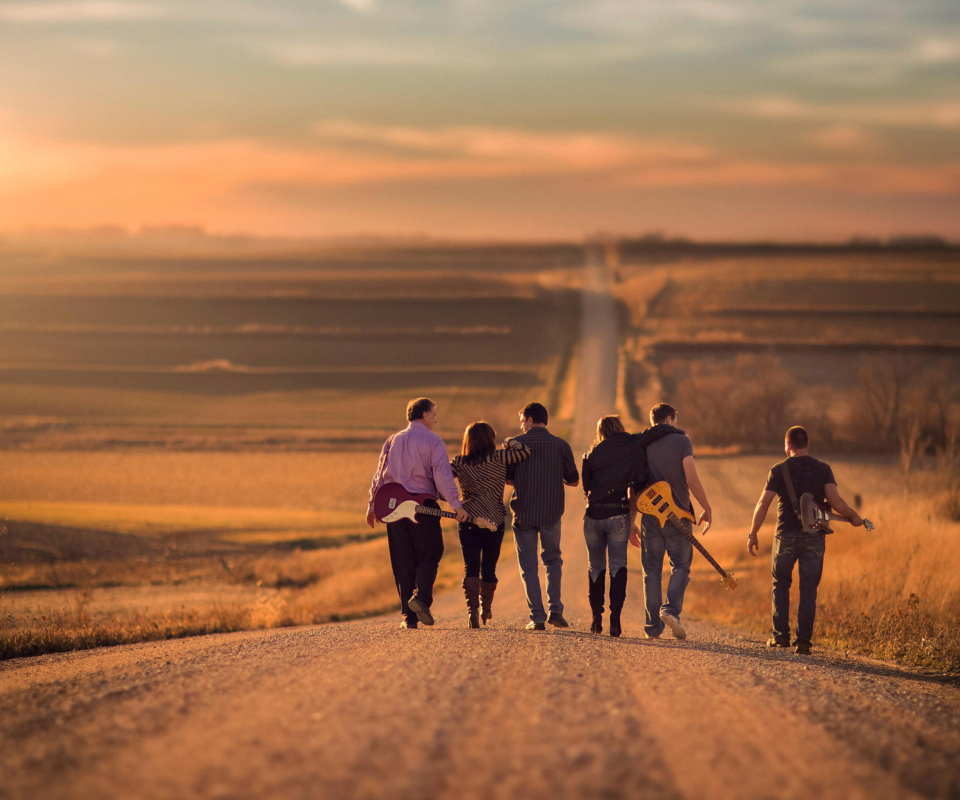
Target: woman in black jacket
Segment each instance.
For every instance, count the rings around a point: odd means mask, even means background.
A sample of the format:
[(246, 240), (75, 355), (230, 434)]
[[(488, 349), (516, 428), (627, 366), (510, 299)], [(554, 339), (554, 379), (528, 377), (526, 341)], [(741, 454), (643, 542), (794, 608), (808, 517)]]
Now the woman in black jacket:
[(583, 458), (581, 474), (588, 503), (584, 520), (584, 534), (588, 550), (589, 568), (589, 600), (593, 616), (591, 632), (602, 634), (606, 572), (609, 553), (610, 591), (610, 636), (617, 637), (621, 635), (620, 617), (626, 594), (627, 572), (627, 548), (633, 513), (630, 509), (631, 489), (642, 487), (645, 477), (644, 451), (637, 436), (626, 433), (619, 416), (603, 416), (597, 423), (597, 436), (590, 451)]

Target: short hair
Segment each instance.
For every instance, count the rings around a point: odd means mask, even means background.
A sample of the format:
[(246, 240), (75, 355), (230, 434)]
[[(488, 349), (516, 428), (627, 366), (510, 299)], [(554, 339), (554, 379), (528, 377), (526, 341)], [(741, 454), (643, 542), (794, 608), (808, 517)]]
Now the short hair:
[(525, 405), (521, 412), (524, 419), (530, 418), (533, 423), (546, 425), (548, 422), (548, 412), (545, 406), (536, 402), (532, 402)]
[(472, 423), (466, 427), (463, 438), (461, 452), (464, 463), (477, 464), (482, 462), (496, 451), (496, 432), (492, 426), (483, 420)]
[(408, 421), (414, 421), (422, 419), (426, 413), (432, 410), (436, 405), (433, 401), (428, 398), (422, 397), (410, 401), (407, 406), (406, 415)]
[(792, 449), (797, 450), (806, 449), (809, 445), (809, 439), (807, 431), (802, 426), (792, 426), (787, 431), (785, 435), (785, 439)]
[(654, 425), (662, 423), (667, 419), (671, 417), (677, 417), (677, 410), (670, 404), (661, 402), (651, 408), (649, 413), (651, 422)]

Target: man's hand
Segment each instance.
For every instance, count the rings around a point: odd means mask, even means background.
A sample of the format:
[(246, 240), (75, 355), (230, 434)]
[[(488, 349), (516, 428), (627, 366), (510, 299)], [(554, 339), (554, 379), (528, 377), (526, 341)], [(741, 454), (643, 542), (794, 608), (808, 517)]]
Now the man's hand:
[(375, 514), (373, 510), (368, 510), (366, 517), (366, 521), (371, 529), (375, 529), (376, 519)]
[(752, 557), (756, 557), (759, 545), (758, 538), (757, 534), (753, 534), (748, 537), (748, 552)]
[(458, 522), (469, 522), (469, 514), (461, 507), (454, 511), (455, 516)]
[(705, 524), (705, 526), (701, 532), (701, 535), (705, 535), (711, 526), (712, 524), (712, 509), (708, 508), (703, 510), (698, 521), (698, 525)]
[(863, 524), (863, 519), (858, 513), (854, 512), (854, 513), (850, 519), (851, 524), (855, 527), (861, 527)]
[(637, 548), (641, 548), (640, 535), (641, 531), (637, 525), (633, 525), (629, 536), (629, 540), (630, 544)]

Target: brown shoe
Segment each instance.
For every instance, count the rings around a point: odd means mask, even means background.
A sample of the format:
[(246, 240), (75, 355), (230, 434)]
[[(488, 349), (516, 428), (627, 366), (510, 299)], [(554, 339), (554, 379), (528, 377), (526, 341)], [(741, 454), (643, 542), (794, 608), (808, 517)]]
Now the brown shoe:
[(551, 612), (548, 616), (547, 622), (552, 625), (559, 628), (565, 628), (569, 627), (569, 623), (565, 619), (561, 613)]
[(492, 618), (492, 603), (497, 586), (497, 582), (492, 583), (481, 581), (480, 586), (481, 614), (481, 620), (485, 626)]
[(774, 637), (767, 640), (767, 646), (770, 648), (788, 648), (791, 646), (789, 642), (785, 642)]
[(408, 606), (417, 616), (420, 622), (426, 625), (431, 626), (435, 624), (434, 618), (433, 618), (429, 608), (426, 604), (417, 597), (413, 597), (408, 602)]

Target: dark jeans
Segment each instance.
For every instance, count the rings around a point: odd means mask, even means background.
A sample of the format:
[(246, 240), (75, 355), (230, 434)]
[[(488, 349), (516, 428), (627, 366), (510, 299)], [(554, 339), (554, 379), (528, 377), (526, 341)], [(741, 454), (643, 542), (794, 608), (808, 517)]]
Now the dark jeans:
[(480, 577), (483, 582), (490, 583), (497, 583), (496, 569), (504, 536), (504, 525), (502, 524), (493, 532), (473, 524), (460, 522), (457, 527), (464, 561), (464, 571), (465, 577)]
[[(402, 616), (412, 622), (417, 620), (417, 615), (409, 609), (408, 602), (412, 597), (417, 597), (429, 607), (433, 599), (433, 588), (444, 547), (439, 517), (420, 515), (417, 523), (404, 519), (387, 524), (387, 535), (392, 568), (400, 599)], [(428, 501), (425, 505), (440, 507), (433, 501)]]
[(773, 631), (775, 639), (782, 644), (790, 644), (789, 600), (794, 564), (799, 566), (799, 597), (796, 641), (792, 643), (810, 643), (814, 627), (818, 586), (822, 575), (825, 547), (825, 536), (821, 534), (808, 534), (801, 537), (775, 537), (772, 552), (772, 570), (773, 580), (772, 599)]

